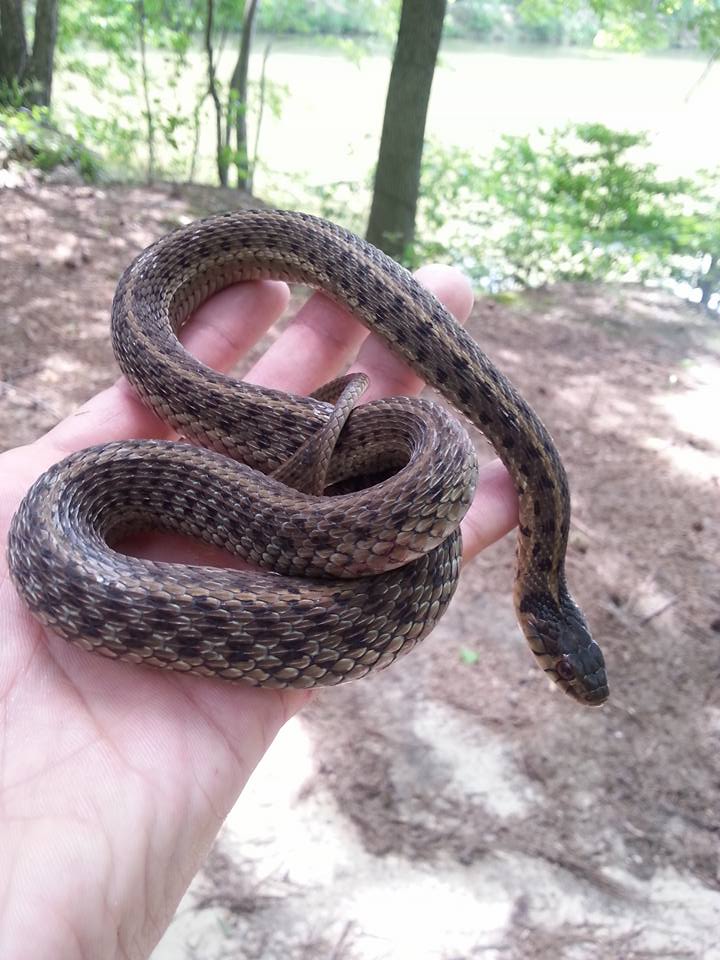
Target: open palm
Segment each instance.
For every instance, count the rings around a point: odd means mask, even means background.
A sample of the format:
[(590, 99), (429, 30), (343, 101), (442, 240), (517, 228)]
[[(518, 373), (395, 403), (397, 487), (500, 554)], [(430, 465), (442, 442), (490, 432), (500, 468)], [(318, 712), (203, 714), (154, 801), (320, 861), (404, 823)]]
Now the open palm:
[[(306, 692), (261, 690), (114, 663), (87, 654), (46, 632), (27, 612), (8, 577), (4, 546), (11, 517), (31, 482), (50, 465), (74, 451), (96, 443), (133, 437), (168, 437), (170, 431), (138, 401), (125, 381), (121, 379), (33, 444), (2, 454), (0, 467), (0, 823), (0, 957), (145, 958), (160, 937), (234, 801), (280, 727), (308, 699)], [(313, 297), (247, 376), (251, 381), (307, 394), (348, 368), (367, 371), (371, 379), (369, 397), (420, 392), (422, 382), (348, 314), (318, 295)], [(205, 363), (226, 371), (258, 340), (287, 305), (287, 286), (263, 280), (228, 288), (203, 306), (183, 332), (184, 344)], [(497, 461), (481, 470), (476, 500), (463, 526), (466, 559), (505, 533), (516, 521), (517, 502), (512, 484)], [(449, 268), (427, 267), (418, 276), (461, 321), (469, 315), (472, 299), (467, 280)], [(213, 562), (212, 549), (169, 536), (139, 538), (134, 547), (143, 555), (194, 563)]]

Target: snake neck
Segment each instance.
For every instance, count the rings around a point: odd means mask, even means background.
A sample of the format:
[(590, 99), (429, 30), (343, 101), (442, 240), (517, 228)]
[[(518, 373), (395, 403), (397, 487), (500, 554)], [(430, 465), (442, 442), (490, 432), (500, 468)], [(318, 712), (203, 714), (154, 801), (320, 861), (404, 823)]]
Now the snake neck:
[[(526, 593), (546, 593), (560, 607), (565, 583), (564, 566), (570, 522), (570, 496), (567, 476), (555, 444), (541, 420), (467, 333), (451, 320), (445, 322), (445, 333), (433, 346), (444, 354), (435, 370), (429, 364), (424, 373), (425, 378), (480, 430), (495, 450), (510, 474), (519, 497), (519, 534), (517, 544), (516, 584)], [(443, 370), (454, 369), (454, 376), (448, 379)]]

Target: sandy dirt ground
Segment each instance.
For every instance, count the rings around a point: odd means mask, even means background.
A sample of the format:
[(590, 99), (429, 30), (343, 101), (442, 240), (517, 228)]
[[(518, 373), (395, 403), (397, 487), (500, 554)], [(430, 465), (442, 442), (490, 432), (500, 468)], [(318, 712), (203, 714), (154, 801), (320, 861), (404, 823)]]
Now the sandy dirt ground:
[[(720, 325), (658, 289), (565, 285), (502, 304), (487, 300), (477, 304), (468, 328), (549, 424), (567, 465), (575, 498), (568, 576), (605, 649), (613, 696), (603, 710), (583, 711), (551, 687), (534, 665), (516, 626), (511, 601), (513, 537), (495, 545), (468, 568), (449, 612), (432, 636), (402, 664), (376, 677), (325, 692), (281, 734), (242, 797), (153, 959), (502, 960), (720, 958)], [(117, 376), (108, 338), (108, 314), (115, 282), (129, 259), (147, 243), (181, 221), (238, 204), (236, 194), (196, 188), (94, 188), (17, 182), (0, 192), (0, 448), (28, 442)]]

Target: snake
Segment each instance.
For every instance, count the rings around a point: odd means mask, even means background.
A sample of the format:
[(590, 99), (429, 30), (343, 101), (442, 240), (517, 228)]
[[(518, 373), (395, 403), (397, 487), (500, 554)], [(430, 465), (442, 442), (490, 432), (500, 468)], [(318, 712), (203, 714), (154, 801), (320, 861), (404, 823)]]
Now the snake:
[[(309, 396), (293, 395), (235, 379), (204, 365), (184, 348), (178, 334), (200, 305), (231, 284), (269, 277), (316, 289), (354, 315), (485, 436), (509, 471), (520, 501), (513, 598), (517, 619), (539, 667), (581, 705), (599, 705), (609, 696), (604, 657), (566, 583), (565, 561), (570, 523), (570, 496), (567, 476), (554, 442), (533, 409), (441, 303), (403, 267), (373, 245), (334, 223), (303, 213), (265, 208), (237, 210), (195, 221), (170, 232), (139, 254), (120, 278), (112, 305), (112, 342), (118, 364), (140, 398), (173, 432), (176, 439), (133, 439), (96, 445), (70, 455), (47, 470), (29, 489), (11, 523), (8, 552), (12, 580), (33, 615), (53, 633), (89, 651), (115, 659), (237, 683), (273, 688), (330, 686), (388, 666), (427, 636), (450, 604), (462, 566), (460, 523), (472, 501), (479, 472), (474, 445), (460, 420), (434, 399), (394, 397), (360, 403), (368, 379), (359, 373), (340, 376)], [(173, 531), (221, 548), (251, 565), (240, 568), (146, 560), (123, 551), (123, 537), (145, 530)]]

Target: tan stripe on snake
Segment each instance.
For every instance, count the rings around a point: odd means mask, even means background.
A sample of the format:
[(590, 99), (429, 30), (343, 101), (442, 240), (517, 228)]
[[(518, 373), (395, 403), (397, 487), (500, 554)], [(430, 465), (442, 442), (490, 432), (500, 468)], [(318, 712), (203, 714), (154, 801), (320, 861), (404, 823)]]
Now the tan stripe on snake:
[[(205, 367), (180, 346), (176, 333), (201, 302), (231, 283), (258, 277), (281, 278), (319, 288), (358, 317), (485, 434), (509, 470), (521, 500), (514, 598), (519, 622), (541, 668), (577, 701), (597, 705), (608, 697), (603, 657), (567, 587), (564, 568), (571, 509), (566, 475), (555, 446), (535, 413), (433, 296), (404, 269), (364, 241), (330, 223), (303, 214), (255, 210), (210, 218), (177, 230), (145, 250), (123, 274), (114, 299), (112, 321), (114, 352), (122, 369), (144, 401), (188, 442), (134, 440), (101, 445), (72, 455), (43, 474), (26, 496), (10, 528), (9, 555), (13, 579), (36, 617), (65, 639), (113, 658), (268, 687), (331, 685), (389, 665), (428, 634), (450, 603), (461, 565), (459, 524), (473, 497), (477, 470), (474, 449), (462, 426), (437, 405), (425, 400), (394, 398), (352, 408), (364, 382), (347, 377), (306, 398), (240, 383)], [(152, 562), (122, 555), (111, 545), (128, 532), (148, 528), (175, 530), (220, 546), (265, 568), (257, 572)]]

